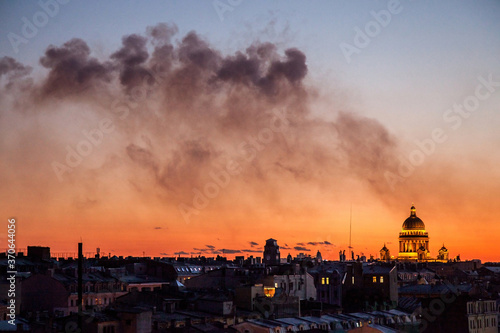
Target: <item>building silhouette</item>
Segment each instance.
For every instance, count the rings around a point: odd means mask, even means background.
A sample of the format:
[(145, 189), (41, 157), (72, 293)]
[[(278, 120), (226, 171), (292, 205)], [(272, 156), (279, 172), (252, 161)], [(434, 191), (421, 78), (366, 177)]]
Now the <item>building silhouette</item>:
[(263, 262), (267, 265), (279, 265), (280, 263), (280, 254), (279, 247), (276, 240), (271, 238), (267, 240), (264, 249), (264, 258)]

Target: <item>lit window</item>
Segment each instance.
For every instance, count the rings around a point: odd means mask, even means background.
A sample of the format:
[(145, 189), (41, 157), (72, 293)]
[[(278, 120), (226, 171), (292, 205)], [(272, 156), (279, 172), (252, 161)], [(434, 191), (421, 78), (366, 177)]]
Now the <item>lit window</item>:
[(380, 283), (383, 283), (384, 281), (383, 276), (380, 276)]
[(327, 277), (326, 280), (326, 284), (329, 285), (329, 277)]
[(278, 284), (279, 283), (275, 282), (275, 288), (278, 288)]
[(376, 283), (377, 281), (377, 280), (376, 276), (373, 276), (373, 283)]
[(325, 278), (323, 277), (321, 281), (321, 284), (324, 285), (325, 283)]
[(354, 284), (355, 280), (354, 276), (352, 276), (352, 284)]
[(275, 288), (265, 287), (264, 288), (264, 293), (266, 297), (268, 297), (272, 298), (274, 296), (275, 292)]

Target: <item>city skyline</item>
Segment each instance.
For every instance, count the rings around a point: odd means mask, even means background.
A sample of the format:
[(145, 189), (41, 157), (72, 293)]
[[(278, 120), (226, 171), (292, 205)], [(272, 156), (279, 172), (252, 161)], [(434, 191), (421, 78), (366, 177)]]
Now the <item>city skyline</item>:
[[(113, 250), (107, 251), (98, 246), (93, 252), (93, 249), (86, 248), (83, 256), (92, 258), (96, 255), (111, 257), (115, 256), (126, 257), (145, 257), (149, 258), (158, 257), (200, 257), (213, 258), (221, 256), (232, 260), (239, 256), (260, 258), (264, 258), (265, 248), (260, 242), (249, 241), (247, 247), (243, 249), (235, 248), (236, 249), (217, 248), (215, 245), (205, 244), (189, 251), (180, 250), (168, 253), (160, 251), (159, 255), (150, 255), (145, 248), (142, 252), (142, 256), (137, 254), (117, 253)], [(278, 248), (284, 250), (281, 256), (281, 260), (285, 260), (287, 256), (293, 254), (293, 257), (302, 255), (314, 258), (319, 254), (326, 261), (351, 260), (351, 257), (357, 260), (389, 260), (382, 256), (381, 250), (374, 253), (366, 253), (361, 250), (358, 251), (350, 244), (352, 235), (350, 235), (349, 243), (344, 247), (339, 247), (335, 244), (329, 241), (317, 241), (301, 242), (289, 245), (287, 242), (280, 243), (278, 239), (274, 239), (278, 242)], [(404, 261), (409, 260), (396, 255), (399, 251), (401, 256), (402, 248), (391, 241), (384, 241), (383, 247), (390, 250), (393, 248), (393, 255), (389, 257), (391, 261)], [(51, 251), (51, 257), (56, 258), (77, 258), (77, 252), (71, 250), (62, 251)], [(429, 251), (427, 260), (430, 262), (435, 262), (439, 251)], [(444, 261), (462, 261), (461, 254), (452, 253), (452, 255)], [(412, 204), (410, 217), (406, 219), (401, 230), (405, 230), (405, 225), (412, 216), (416, 216), (414, 204)], [(28, 247), (46, 247), (50, 249), (50, 246), (43, 246), (39, 244), (29, 244)], [(28, 248), (18, 248), (17, 251), (26, 254)], [(440, 243), (436, 241), (436, 248), (440, 247), (445, 248), (444, 242)], [(428, 249), (432, 247), (427, 244)], [(83, 243), (83, 238), (79, 240)], [(339, 253), (334, 253), (337, 249)], [(464, 260), (470, 260), (469, 257)], [(482, 258), (473, 258), (476, 260)]]
[[(496, 210), (499, 196), (500, 126), (500, 24), (500, 3), (390, 1), (375, 2), (321, 1), (311, 4), (295, 1), (286, 3), (258, 1), (168, 2), (152, 1), (139, 7), (133, 3), (57, 1), (1, 3), (0, 120), (2, 161), (0, 165), (2, 226), (7, 231), (7, 218), (16, 218), (18, 249), (33, 245), (48, 246), (55, 252), (71, 251), (81, 239), (87, 249), (101, 248), (104, 254), (160, 256), (177, 252), (198, 254), (248, 250), (227, 255), (255, 255), (267, 238), (274, 238), (293, 255), (303, 251), (314, 256), (319, 249), (325, 259), (337, 260), (339, 250), (348, 250), (351, 218), (353, 251), (376, 257), (384, 244), (394, 253), (398, 253), (398, 234), (413, 202), (430, 236), (430, 252), (434, 258), (444, 242), (452, 258), (460, 255), (462, 260), (500, 261)], [(7, 244), (7, 232), (0, 233), (0, 243)]]

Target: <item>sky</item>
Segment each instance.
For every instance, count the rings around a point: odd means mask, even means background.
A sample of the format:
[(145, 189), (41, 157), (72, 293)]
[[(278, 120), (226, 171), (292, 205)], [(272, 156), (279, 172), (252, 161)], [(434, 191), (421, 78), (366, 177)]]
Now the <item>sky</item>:
[(283, 256), (302, 252), (313, 255), (319, 250), (325, 259), (335, 260), (349, 246), (349, 225), (352, 220), (352, 246), (355, 254), (377, 257), (384, 243), (397, 256), (399, 232), (413, 202), (430, 236), (431, 257), (444, 243), (453, 258), (500, 261), (498, 212), (500, 191), (500, 2), (496, 1), (270, 1), (226, 0), (204, 1), (41, 1), (0, 2), (0, 209), (2, 216), (0, 242), (7, 247), (7, 220), (15, 217), (17, 248), (33, 245), (50, 246), (52, 253), (74, 252), (81, 240), (86, 251), (126, 255), (169, 256), (261, 255), (266, 238), (277, 239)]

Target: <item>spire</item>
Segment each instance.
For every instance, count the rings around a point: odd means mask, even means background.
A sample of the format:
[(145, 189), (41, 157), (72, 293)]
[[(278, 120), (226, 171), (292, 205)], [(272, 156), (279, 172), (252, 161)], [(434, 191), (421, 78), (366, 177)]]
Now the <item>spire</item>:
[(411, 216), (416, 216), (416, 210), (414, 205), (412, 202), (411, 211)]

